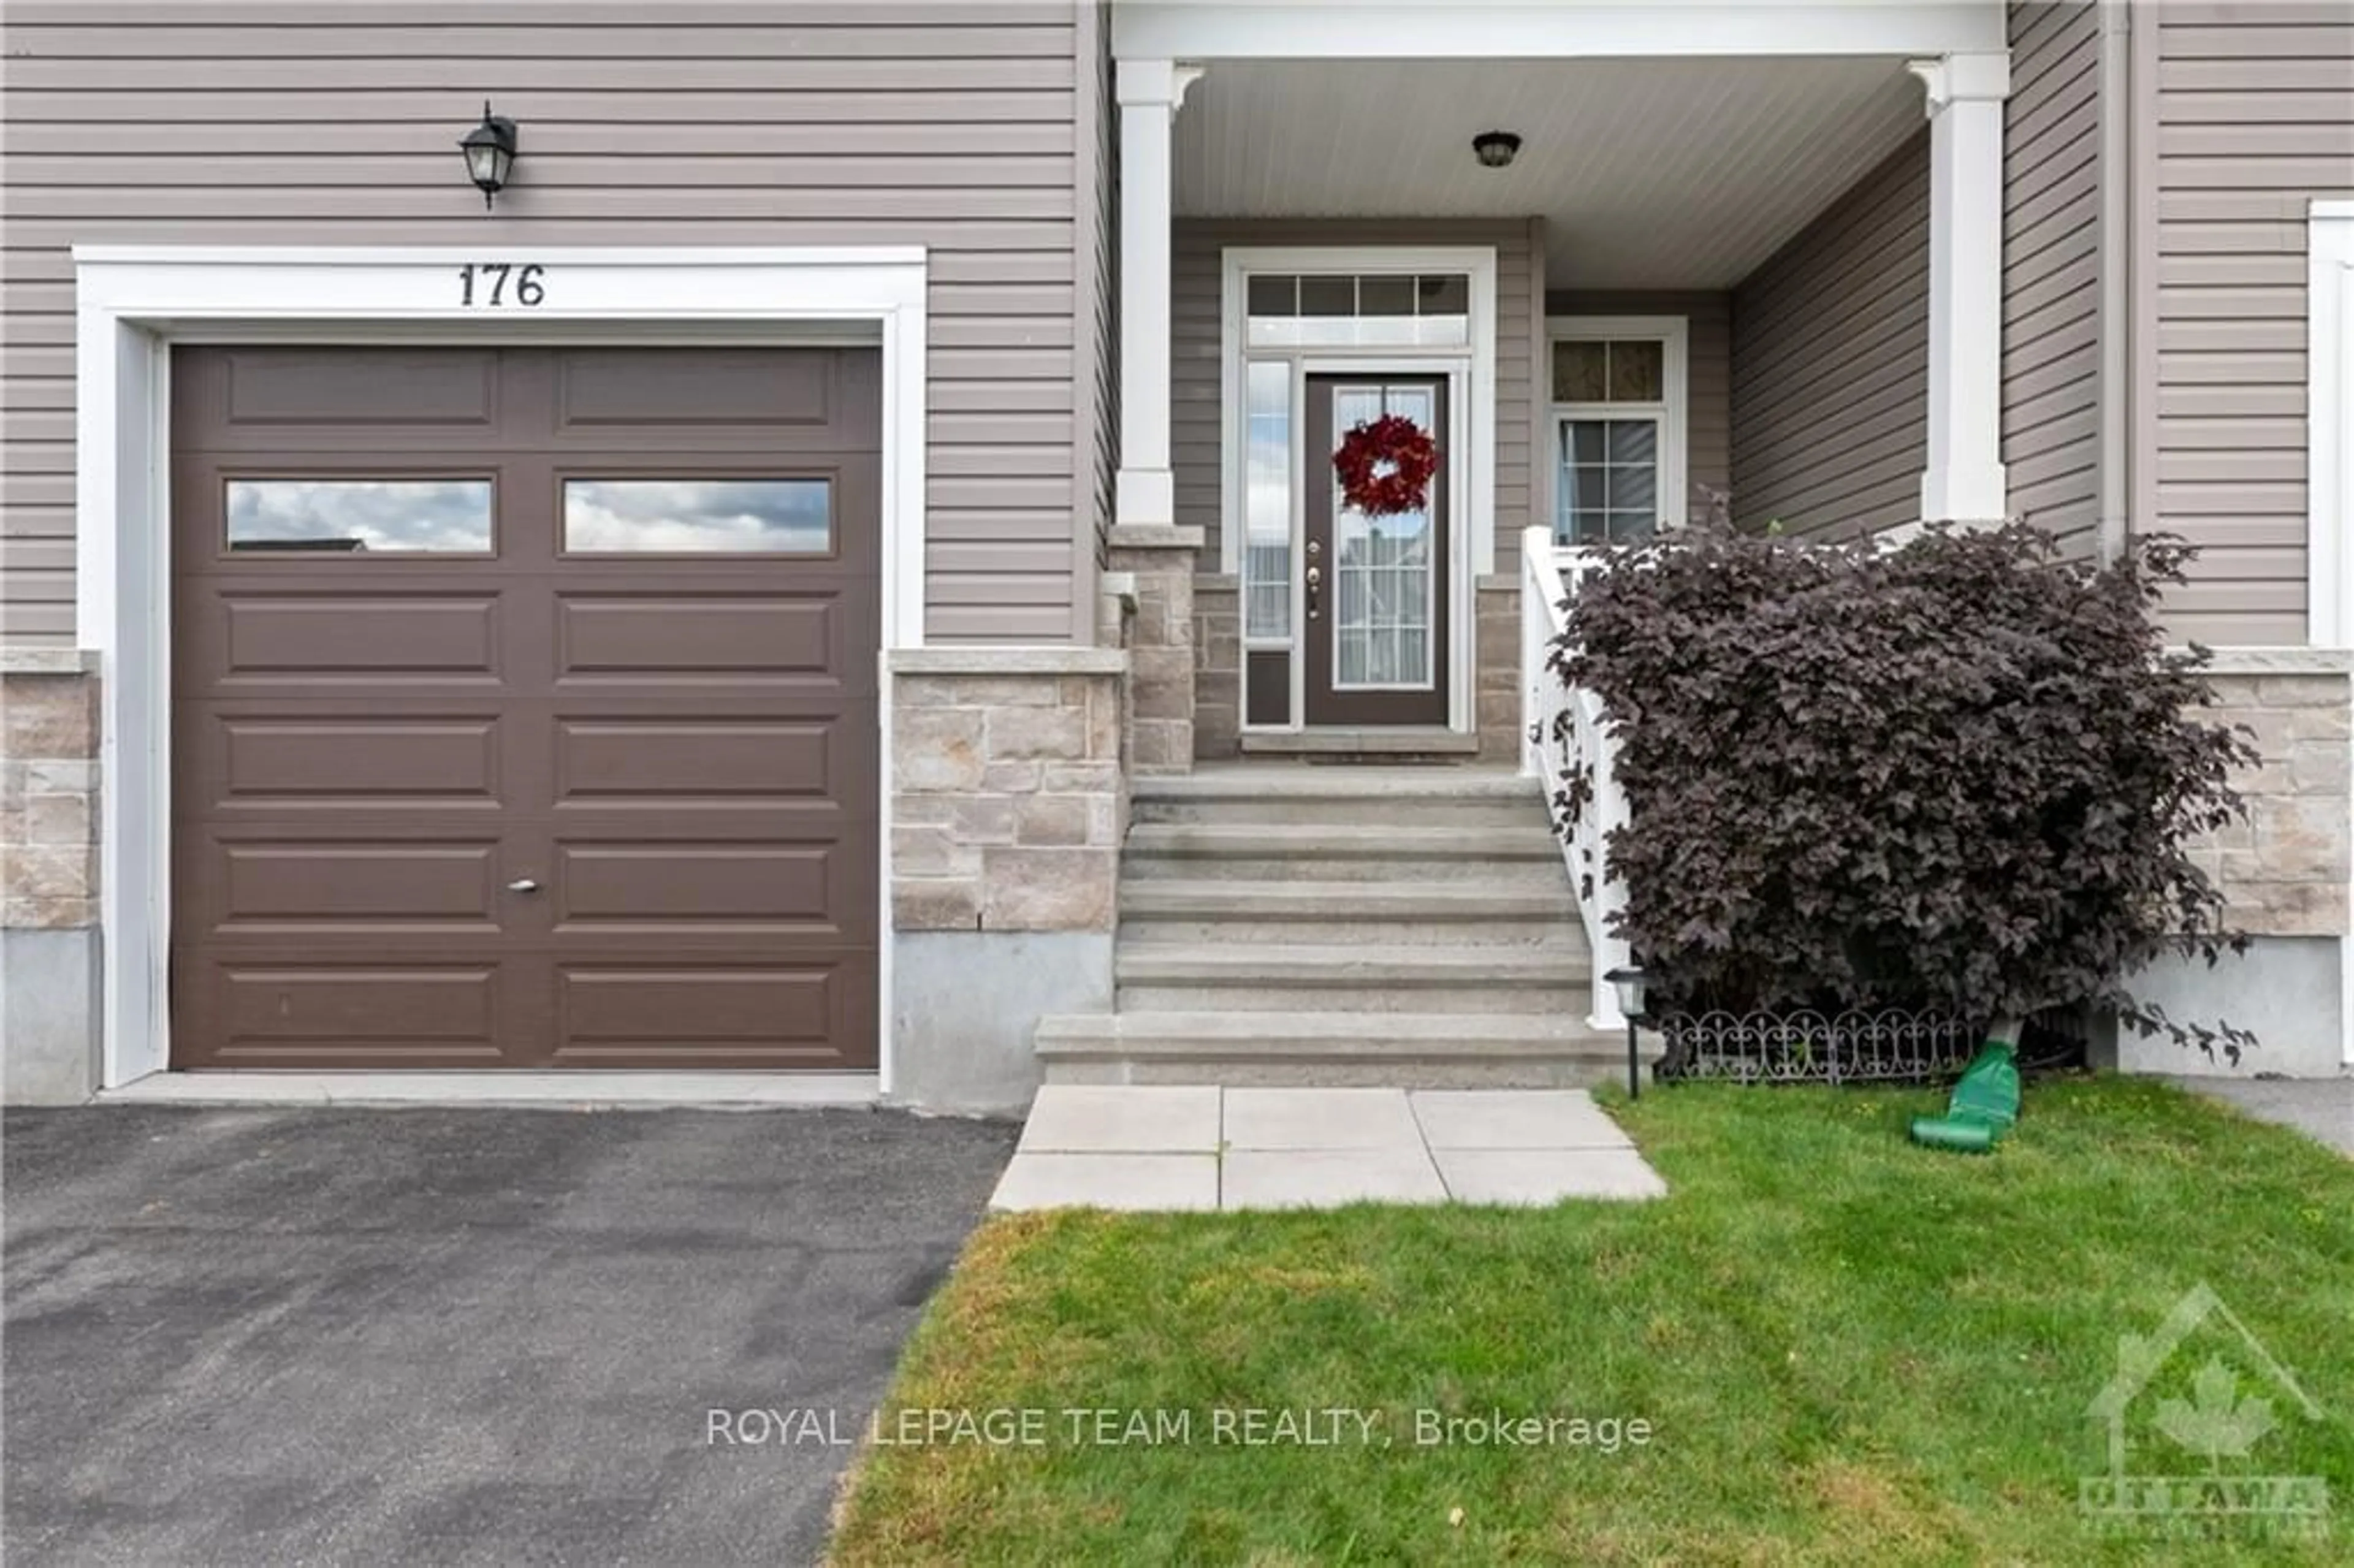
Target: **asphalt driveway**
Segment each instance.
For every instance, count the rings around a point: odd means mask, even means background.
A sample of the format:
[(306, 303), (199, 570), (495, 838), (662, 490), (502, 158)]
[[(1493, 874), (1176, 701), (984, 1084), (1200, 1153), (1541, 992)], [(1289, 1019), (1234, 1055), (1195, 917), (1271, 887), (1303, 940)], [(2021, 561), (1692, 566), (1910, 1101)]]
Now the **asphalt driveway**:
[[(179, 1109), (116, 1107), (9, 1113), (5, 1121), (6, 1557), (11, 1563), (811, 1563), (820, 1555), (837, 1481), (908, 1330), (981, 1213), (1017, 1129), (882, 1112)], [(712, 1416), (750, 1409), (785, 1413), (791, 1440), (728, 1445), (762, 1424)]]
[(2173, 1080), (2190, 1089), (2228, 1101), (2258, 1119), (2293, 1128), (2354, 1158), (2354, 1076), (2327, 1079), (2232, 1079), (2180, 1077)]

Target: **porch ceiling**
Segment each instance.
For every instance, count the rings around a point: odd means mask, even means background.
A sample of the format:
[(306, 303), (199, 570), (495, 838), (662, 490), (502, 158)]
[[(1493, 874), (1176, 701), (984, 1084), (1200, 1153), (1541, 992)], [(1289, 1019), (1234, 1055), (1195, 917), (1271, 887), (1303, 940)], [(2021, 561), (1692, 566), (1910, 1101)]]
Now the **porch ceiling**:
[[(1848, 186), (1925, 123), (1922, 88), (1894, 58), (1771, 58), (1511, 61), (1265, 60), (1213, 62), (1176, 118), (1175, 210), (1181, 216), (1240, 217), (1544, 217), (1548, 227), (1548, 285), (1553, 288), (1723, 289), (1739, 281)], [(1524, 140), (1516, 162), (1500, 172), (1477, 165), (1469, 141), (1487, 130), (1513, 131)]]

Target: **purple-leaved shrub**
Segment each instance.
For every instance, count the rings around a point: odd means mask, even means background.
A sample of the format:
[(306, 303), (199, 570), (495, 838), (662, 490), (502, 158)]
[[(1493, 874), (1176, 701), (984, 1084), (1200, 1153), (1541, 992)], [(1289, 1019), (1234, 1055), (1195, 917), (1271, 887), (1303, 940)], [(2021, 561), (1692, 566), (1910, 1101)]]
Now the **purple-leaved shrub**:
[[(2176, 539), (2146, 536), (2112, 565), (2064, 559), (2048, 534), (2018, 524), (1993, 531), (1931, 527), (1896, 549), (1698, 529), (1613, 551), (1573, 601), (1553, 668), (1600, 695), (1619, 748), (1616, 772), (1632, 813), (1606, 851), (1629, 890), (1620, 928), (1670, 1007), (1932, 1007), (1978, 1020), (2087, 1004), (2237, 1060), (2243, 1032), (2180, 1025), (2134, 1001), (2123, 983), (2140, 964), (2168, 949), (2214, 960), (2246, 940), (2224, 928), (2224, 898), (2189, 853), (2195, 840), (2247, 814), (2230, 777), (2257, 758), (2246, 731), (2200, 715), (2216, 703), (2202, 647), (2169, 652), (2156, 608), (2191, 553)], [(1588, 806), (1589, 779), (1557, 780), (1572, 814)]]

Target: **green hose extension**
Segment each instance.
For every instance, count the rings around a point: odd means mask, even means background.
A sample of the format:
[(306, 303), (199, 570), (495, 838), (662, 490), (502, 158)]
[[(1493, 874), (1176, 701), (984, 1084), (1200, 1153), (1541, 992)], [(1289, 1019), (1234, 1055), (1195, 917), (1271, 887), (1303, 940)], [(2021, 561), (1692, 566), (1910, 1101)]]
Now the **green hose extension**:
[(2022, 1094), (2015, 1051), (2024, 1021), (2015, 1017), (1999, 1020), (1955, 1086), (1946, 1117), (1913, 1118), (1910, 1128), (1913, 1140), (1925, 1146), (1963, 1152), (1988, 1152), (2019, 1118)]

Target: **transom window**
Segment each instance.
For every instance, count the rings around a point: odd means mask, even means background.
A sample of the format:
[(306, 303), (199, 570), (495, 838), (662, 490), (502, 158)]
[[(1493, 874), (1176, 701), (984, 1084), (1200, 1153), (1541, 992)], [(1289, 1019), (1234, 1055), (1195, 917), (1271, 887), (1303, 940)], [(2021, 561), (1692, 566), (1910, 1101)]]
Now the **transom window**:
[(1339, 346), (1464, 346), (1469, 343), (1469, 278), (1462, 273), (1394, 274), (1252, 274), (1246, 287), (1246, 344), (1252, 347)]
[(1549, 366), (1554, 424), (1554, 535), (1557, 545), (1573, 547), (1639, 541), (1684, 521), (1684, 480), (1682, 456), (1684, 323), (1679, 318), (1647, 322), (1554, 323)]
[(1623, 402), (1664, 403), (1664, 344), (1657, 339), (1638, 340), (1571, 340), (1555, 342), (1553, 347), (1553, 401), (1567, 404)]

